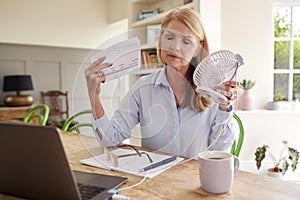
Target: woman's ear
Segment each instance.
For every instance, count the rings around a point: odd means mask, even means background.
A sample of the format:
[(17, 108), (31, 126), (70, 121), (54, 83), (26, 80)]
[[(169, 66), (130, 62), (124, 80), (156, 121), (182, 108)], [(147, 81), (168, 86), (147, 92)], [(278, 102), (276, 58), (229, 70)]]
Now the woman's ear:
[(199, 53), (200, 54), (202, 47), (203, 49), (204, 42), (202, 41), (201, 40), (199, 46), (198, 44), (196, 51), (195, 49), (194, 57), (198, 57)]
[(202, 45), (197, 46), (197, 49), (196, 49), (193, 57), (197, 57), (199, 55), (202, 48)]

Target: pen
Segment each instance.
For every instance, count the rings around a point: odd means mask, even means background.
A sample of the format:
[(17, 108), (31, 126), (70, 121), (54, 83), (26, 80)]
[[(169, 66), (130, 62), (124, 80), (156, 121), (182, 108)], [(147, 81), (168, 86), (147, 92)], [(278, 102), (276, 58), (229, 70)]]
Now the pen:
[(153, 169), (160, 166), (171, 162), (177, 159), (177, 157), (175, 156), (171, 156), (173, 157), (170, 157), (161, 161), (158, 162), (150, 165), (146, 167), (145, 167), (139, 171), (143, 172), (146, 171), (147, 171), (151, 169)]

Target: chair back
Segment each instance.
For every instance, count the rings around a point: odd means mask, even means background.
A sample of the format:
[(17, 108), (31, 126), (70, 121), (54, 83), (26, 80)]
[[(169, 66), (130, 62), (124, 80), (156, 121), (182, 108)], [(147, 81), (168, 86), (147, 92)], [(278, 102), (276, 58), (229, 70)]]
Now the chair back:
[[(35, 106), (31, 108), (30, 108), (23, 119), (24, 122), (26, 123), (30, 123), (32, 120), (37, 118), (39, 120), (39, 124), (45, 126), (49, 115), (49, 107), (45, 104), (39, 104)], [(36, 114), (35, 113), (36, 111), (40, 111)]]
[(236, 121), (238, 125), (239, 129), (239, 134), (238, 138), (235, 139), (233, 145), (232, 143), (231, 152), (232, 154), (238, 157), (240, 153), (244, 140), (244, 129), (243, 124), (241, 120), (237, 114), (235, 113), (234, 112), (233, 117)]
[(92, 112), (92, 110), (88, 109), (89, 110), (84, 110), (77, 113), (76, 113), (67, 119), (64, 124), (62, 128), (63, 131), (72, 132), (76, 130), (80, 127), (93, 127), (93, 124), (91, 123), (84, 123), (78, 122), (76, 119), (76, 123), (73, 124), (71, 128), (70, 126), (75, 119), (80, 116), (83, 115), (87, 114), (91, 114)]
[(56, 118), (65, 119), (69, 118), (69, 112), (68, 95), (68, 91), (64, 92), (57, 90), (50, 90), (52, 91), (42, 92), (41, 91), (41, 95), (42, 103), (48, 105), (50, 109), (49, 118)]

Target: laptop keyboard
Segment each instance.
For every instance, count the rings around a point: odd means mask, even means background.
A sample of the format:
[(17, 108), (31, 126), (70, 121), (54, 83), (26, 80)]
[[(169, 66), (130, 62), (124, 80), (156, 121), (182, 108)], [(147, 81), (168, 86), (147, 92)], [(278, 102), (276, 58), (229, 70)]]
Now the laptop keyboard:
[(99, 187), (90, 185), (86, 185), (81, 183), (77, 183), (77, 184), (81, 197), (82, 200), (88, 200), (94, 197), (106, 189), (106, 188)]

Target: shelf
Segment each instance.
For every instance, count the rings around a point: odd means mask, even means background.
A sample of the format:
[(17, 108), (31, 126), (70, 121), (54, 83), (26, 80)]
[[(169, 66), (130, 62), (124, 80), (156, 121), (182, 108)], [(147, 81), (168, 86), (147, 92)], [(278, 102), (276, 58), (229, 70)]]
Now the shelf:
[[(131, 28), (136, 28), (145, 27), (149, 25), (157, 24), (161, 23), (162, 19), (169, 13), (174, 9), (170, 9), (172, 10), (165, 11), (161, 13), (151, 17), (141, 20), (135, 22), (131, 24)], [(193, 8), (194, 5), (192, 1), (191, 3), (180, 6), (180, 8)]]
[(131, 4), (132, 3), (133, 4), (138, 3), (142, 3), (144, 5), (151, 5), (159, 2), (162, 0), (146, 0), (148, 1), (142, 0), (132, 0)]
[(141, 47), (142, 50), (152, 49), (156, 49), (156, 45), (154, 44), (142, 44)]
[(239, 115), (239, 113), (244, 114), (274, 114), (278, 115), (283, 114), (300, 114), (300, 110), (299, 109), (291, 110), (276, 110), (262, 109), (246, 110), (241, 110), (237, 109), (236, 111)]

